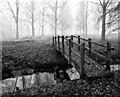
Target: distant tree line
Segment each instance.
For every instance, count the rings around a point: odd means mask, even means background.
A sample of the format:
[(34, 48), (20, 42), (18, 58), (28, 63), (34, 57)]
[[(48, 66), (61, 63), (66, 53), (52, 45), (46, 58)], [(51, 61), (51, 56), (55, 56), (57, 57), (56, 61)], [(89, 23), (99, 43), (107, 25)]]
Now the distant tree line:
[[(10, 11), (13, 16), (14, 20), (15, 20), (16, 30), (16, 39), (20, 38), (19, 37), (19, 22), (22, 21), (30, 23), (31, 27), (32, 35), (34, 38), (35, 34), (35, 22), (38, 21), (39, 21), (39, 25), (41, 28), (41, 32), (43, 36), (44, 34), (46, 24), (49, 24), (51, 27), (53, 31), (53, 35), (58, 35), (57, 31), (58, 29), (61, 30), (63, 36), (64, 33), (65, 35), (64, 31), (69, 28), (71, 24), (70, 24), (68, 16), (67, 18), (65, 17), (69, 15), (70, 18), (70, 15), (71, 17), (69, 8), (67, 4), (68, 3), (67, 0), (62, 2), (58, 2), (58, 0), (43, 0), (39, 2), (34, 0), (30, 0), (24, 3), (26, 4), (24, 4), (19, 0), (15, 0), (15, 8), (13, 8), (13, 6), (9, 0), (7, 0), (7, 3)], [(24, 10), (24, 17), (26, 17), (25, 19), (21, 18), (20, 18), (22, 7)], [(17, 10), (14, 10), (15, 9)]]

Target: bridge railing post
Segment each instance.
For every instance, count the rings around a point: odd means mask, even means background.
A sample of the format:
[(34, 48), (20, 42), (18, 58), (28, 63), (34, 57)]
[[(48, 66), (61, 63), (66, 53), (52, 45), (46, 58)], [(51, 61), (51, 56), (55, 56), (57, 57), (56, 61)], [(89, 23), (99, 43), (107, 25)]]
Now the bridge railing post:
[(54, 35), (52, 39), (53, 39), (53, 47), (54, 45)]
[(92, 44), (91, 43), (92, 39), (90, 38), (88, 38), (88, 45), (89, 51), (89, 55), (91, 55), (91, 48)]
[[(71, 41), (74, 41), (73, 40), (73, 36), (71, 34)], [(73, 47), (73, 43), (71, 42), (71, 47)]]
[(85, 58), (85, 43), (82, 43), (81, 46), (80, 52), (81, 58), (80, 63), (81, 61), (80, 68), (80, 78), (85, 78), (85, 72), (84, 68)]
[(62, 53), (64, 57), (64, 36), (62, 36)]
[(106, 59), (107, 59), (106, 62), (107, 60), (106, 65), (106, 69), (109, 70), (110, 70), (111, 58), (111, 43), (109, 42), (107, 42), (107, 46)]
[[(66, 42), (66, 46), (68, 46), (68, 42), (67, 40)], [(68, 38), (68, 36), (66, 34), (66, 41)]]
[(57, 49), (57, 45), (56, 36), (55, 37), (55, 49)]
[[(80, 35), (78, 35), (78, 44), (80, 44)], [(80, 52), (80, 47), (78, 45), (78, 49)]]
[(72, 44), (71, 39), (68, 39), (69, 52), (68, 57), (68, 64), (71, 64), (71, 42)]
[(58, 34), (58, 51), (60, 51), (60, 36)]

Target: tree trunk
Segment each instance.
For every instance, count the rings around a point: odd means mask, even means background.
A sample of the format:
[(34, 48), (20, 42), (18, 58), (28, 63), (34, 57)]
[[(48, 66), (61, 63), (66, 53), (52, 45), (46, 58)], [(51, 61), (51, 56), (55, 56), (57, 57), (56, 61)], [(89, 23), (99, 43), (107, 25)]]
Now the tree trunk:
[(62, 26), (62, 35), (64, 35), (63, 23)]
[(42, 25), (42, 37), (44, 34), (44, 25)]
[(15, 23), (16, 21), (16, 37), (18, 40), (19, 36), (19, 31), (18, 33), (19, 27), (18, 28), (19, 20), (18, 22), (19, 16), (19, 0), (16, 0), (16, 16), (15, 21), (16, 19)]
[(42, 12), (43, 10), (42, 15), (42, 35), (44, 35), (44, 28), (45, 16), (45, 7), (43, 2), (43, 5)]
[(86, 5), (85, 18), (85, 35), (87, 35), (87, 25), (88, 13), (88, 1), (86, 1)]
[(32, 22), (32, 36), (34, 37), (35, 36), (34, 33), (34, 22)]
[(84, 34), (84, 15), (83, 17), (83, 36)]
[(16, 20), (16, 39), (20, 38), (19, 37), (18, 26), (18, 20)]
[(34, 37), (35, 36), (34, 33), (34, 13), (32, 13), (32, 26), (31, 24), (32, 28), (32, 36)]
[(55, 36), (57, 36), (57, 2), (58, 4), (57, 0), (56, 0), (55, 7)]
[(106, 28), (106, 5), (104, 0), (103, 2), (103, 9), (102, 22), (102, 29), (101, 40), (105, 40), (105, 36)]

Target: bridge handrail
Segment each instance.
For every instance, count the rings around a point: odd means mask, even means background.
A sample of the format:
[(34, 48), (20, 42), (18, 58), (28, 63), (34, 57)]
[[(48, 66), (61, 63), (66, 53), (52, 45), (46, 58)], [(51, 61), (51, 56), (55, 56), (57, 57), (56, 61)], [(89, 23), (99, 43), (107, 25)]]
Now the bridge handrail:
[[(86, 61), (89, 65), (89, 63), (85, 58), (85, 51), (87, 50), (89, 55), (91, 55), (91, 53), (96, 55), (100, 57), (101, 58), (106, 60), (106, 65), (108, 69), (110, 69), (111, 59), (111, 51), (115, 49), (111, 47), (111, 43), (109, 42), (107, 42), (107, 45), (103, 45), (92, 41), (92, 39), (88, 38), (88, 40), (83, 38), (81, 38), (78, 34), (78, 37), (73, 35), (64, 37), (65, 36), (60, 36), (58, 35), (57, 37), (53, 37), (53, 44), (58, 51), (60, 51), (60, 49), (62, 50), (62, 54), (64, 57), (65, 53), (65, 49), (68, 49), (68, 63), (71, 64), (71, 60), (73, 60), (71, 56), (71, 53), (73, 53), (80, 58), (81, 62), (80, 69), (81, 74), (79, 75), (84, 75), (84, 70), (81, 69), (84, 69), (84, 64)], [(93, 50), (92, 49), (92, 44), (95, 44), (102, 47), (106, 48), (106, 56), (99, 53)], [(80, 51), (79, 55), (73, 48), (72, 50), (73, 44), (78, 46), (78, 51)], [(81, 39), (88, 42), (88, 46), (89, 47), (85, 46), (85, 43), (81, 43), (80, 39)], [(72, 39), (74, 38), (74, 37), (78, 39), (78, 43)], [(60, 39), (62, 39), (61, 41), (60, 43)], [(59, 46), (62, 45), (62, 47)], [(65, 43), (66, 41), (66, 45)]]
[[(107, 48), (107, 45), (105, 45), (95, 42), (91, 40), (91, 41), (90, 42), (94, 44), (102, 47)], [(88, 42), (89, 40), (90, 39), (92, 38), (85, 39), (74, 35), (72, 35), (73, 37), (81, 39)], [(111, 50), (114, 50), (114, 47), (111, 47)]]

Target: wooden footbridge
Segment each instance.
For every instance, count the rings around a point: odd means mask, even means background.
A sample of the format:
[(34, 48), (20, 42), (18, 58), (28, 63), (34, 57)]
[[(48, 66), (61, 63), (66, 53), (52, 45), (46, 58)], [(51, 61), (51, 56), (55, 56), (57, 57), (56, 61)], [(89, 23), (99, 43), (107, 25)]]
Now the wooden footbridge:
[[(111, 55), (111, 51), (115, 49), (111, 47), (111, 43), (109, 42), (108, 41), (106, 45), (105, 45), (92, 41), (92, 39), (91, 38), (85, 39), (86, 38), (82, 38), (78, 35), (79, 36), (70, 35), (72, 36), (53, 36), (53, 45), (54, 45), (56, 50), (62, 53), (63, 56), (68, 60), (68, 64), (70, 64), (77, 70), (80, 75), (80, 78), (84, 78), (86, 74), (85, 75), (85, 70), (84, 65), (87, 64), (98, 64), (96, 60), (95, 62), (94, 60), (90, 58), (90, 55), (92, 55), (96, 57), (98, 57), (104, 60), (105, 60), (106, 69), (110, 70), (110, 66), (112, 62)], [(104, 55), (99, 53), (92, 49), (92, 46), (94, 45), (99, 48), (100, 47), (104, 48), (105, 52), (105, 54)]]

